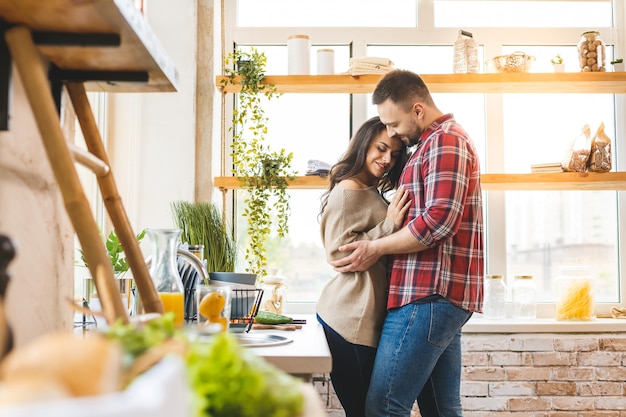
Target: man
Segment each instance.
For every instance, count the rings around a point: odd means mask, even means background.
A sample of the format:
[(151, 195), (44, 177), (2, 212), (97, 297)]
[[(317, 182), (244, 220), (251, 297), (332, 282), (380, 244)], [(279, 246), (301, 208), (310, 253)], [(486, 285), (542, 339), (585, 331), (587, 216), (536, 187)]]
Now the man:
[(381, 255), (393, 255), (388, 302), (388, 314), (385, 320), (367, 398), (366, 413), (367, 417), (408, 416), (416, 398), (423, 417), (462, 415), (460, 395), (461, 363), (461, 328), (474, 312), (482, 312), (483, 239), (482, 203), (479, 162), (473, 142), (451, 114), (444, 114), (435, 105), (427, 87), (419, 75), (406, 70), (394, 70), (383, 77), (375, 89), (372, 99), (390, 137), (398, 136), (409, 146), (417, 145), (400, 178), (400, 185), (404, 185), (411, 195), (412, 204), (402, 229), (395, 233), (376, 240), (354, 242), (340, 247), (340, 251), (354, 251), (349, 255), (331, 264), (340, 272), (367, 270)]

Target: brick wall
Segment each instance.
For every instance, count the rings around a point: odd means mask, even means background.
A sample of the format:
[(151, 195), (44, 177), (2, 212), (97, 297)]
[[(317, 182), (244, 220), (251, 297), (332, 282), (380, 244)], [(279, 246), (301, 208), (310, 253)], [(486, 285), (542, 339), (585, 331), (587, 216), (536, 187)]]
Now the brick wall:
[[(626, 417), (626, 334), (474, 334), (464, 333), (463, 338), (463, 371), (461, 393), (465, 417), (494, 417), (505, 416), (534, 417), (543, 416), (566, 417)], [(331, 386), (321, 380), (323, 376), (318, 374), (317, 387), (330, 417), (344, 417), (343, 412)], [(412, 416), (420, 416), (416, 410)]]

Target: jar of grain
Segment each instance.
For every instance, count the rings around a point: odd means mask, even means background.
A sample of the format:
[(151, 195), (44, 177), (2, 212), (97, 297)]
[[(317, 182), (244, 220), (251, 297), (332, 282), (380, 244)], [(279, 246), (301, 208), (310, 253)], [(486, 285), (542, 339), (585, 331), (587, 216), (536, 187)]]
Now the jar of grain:
[(580, 66), (582, 72), (602, 72), (606, 71), (605, 67), (606, 63), (606, 47), (600, 36), (599, 32), (595, 31), (587, 31), (582, 34), (577, 46), (578, 50)]

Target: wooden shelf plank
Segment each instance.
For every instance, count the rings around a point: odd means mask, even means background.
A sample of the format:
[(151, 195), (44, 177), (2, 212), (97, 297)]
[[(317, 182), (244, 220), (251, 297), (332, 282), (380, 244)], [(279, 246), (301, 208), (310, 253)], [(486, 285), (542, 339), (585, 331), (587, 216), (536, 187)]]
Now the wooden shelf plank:
[(103, 71), (144, 71), (149, 73), (149, 83), (140, 83), (118, 82), (114, 83), (100, 82), (85, 82), (87, 90), (118, 92), (157, 92), (178, 91), (178, 76), (175, 67), (149, 26), (144, 16), (137, 10), (132, 1), (106, 0), (90, 1), (58, 0), (2, 0), (0, 4), (0, 18), (12, 25), (25, 25), (32, 31), (38, 32), (118, 34), (121, 38), (121, 45), (117, 47), (92, 47), (40, 46), (38, 49), (42, 55), (62, 70)]
[[(565, 172), (561, 173), (506, 174), (482, 174), (481, 179), (482, 188), (487, 191), (510, 190), (626, 190), (626, 172), (590, 173)], [(325, 189), (328, 185), (328, 179), (315, 176), (301, 176), (290, 182), (290, 189)], [(243, 183), (234, 177), (215, 177), (214, 186), (224, 190), (243, 188)]]
[[(577, 72), (575, 73), (518, 73), (454, 74), (421, 74), (424, 80), (432, 92), (475, 93), (601, 93), (626, 94), (626, 72), (615, 73), (611, 72)], [(266, 82), (275, 85), (278, 91), (284, 93), (371, 93), (382, 75), (370, 75), (352, 76), (343, 74), (341, 75), (306, 75), (290, 76), (270, 75), (266, 76)], [(237, 92), (240, 87), (236, 85), (228, 85), (224, 88), (222, 82), (227, 78), (219, 75), (216, 79), (216, 86), (227, 93)]]
[(560, 173), (542, 173), (520, 174), (483, 174), (481, 177), (481, 182), (483, 189), (488, 190), (626, 190), (626, 172), (589, 173), (567, 172)]
[[(328, 186), (328, 182), (327, 178), (316, 176), (300, 176), (289, 182), (289, 189), (323, 189)], [(244, 188), (243, 182), (234, 177), (214, 177), (214, 186), (221, 189), (240, 189)]]

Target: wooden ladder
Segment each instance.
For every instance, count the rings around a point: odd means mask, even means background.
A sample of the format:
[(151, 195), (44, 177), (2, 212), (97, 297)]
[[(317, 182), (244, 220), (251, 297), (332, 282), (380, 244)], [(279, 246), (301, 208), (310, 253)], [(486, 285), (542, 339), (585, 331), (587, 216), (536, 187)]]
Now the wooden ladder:
[(75, 162), (83, 164), (95, 173), (105, 206), (124, 251), (140, 295), (145, 312), (163, 313), (163, 308), (120, 197), (100, 134), (82, 82), (70, 82), (65, 84), (87, 145), (88, 152), (82, 151), (65, 140), (57, 111), (46, 73), (46, 63), (38, 53), (30, 29), (24, 26), (16, 26), (6, 30), (5, 37), (10, 53), (22, 80), (28, 101), (33, 112), (47, 156), (61, 191), (65, 207), (79, 240), (90, 272), (95, 284), (107, 323), (111, 324), (118, 320), (128, 323), (128, 314), (121, 299), (112, 267), (109, 260), (96, 222), (76, 170)]

